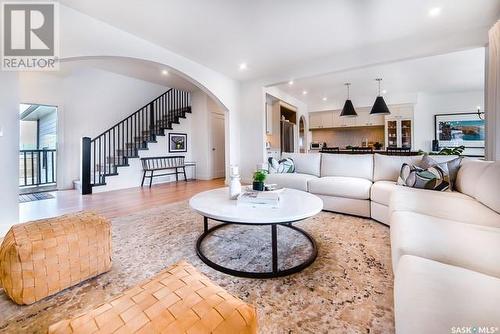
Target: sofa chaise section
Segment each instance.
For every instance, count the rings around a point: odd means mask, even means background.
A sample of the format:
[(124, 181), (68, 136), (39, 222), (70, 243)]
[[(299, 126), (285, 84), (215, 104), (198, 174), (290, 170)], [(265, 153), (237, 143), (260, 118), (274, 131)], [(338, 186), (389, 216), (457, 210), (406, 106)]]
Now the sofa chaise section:
[[(394, 285), (395, 333), (406, 334), (437, 333), (452, 333), (454, 328), (468, 327), (472, 331), (472, 327), (481, 328), (499, 327), (500, 311), (500, 279), (470, 270), (411, 255), (404, 255), (399, 262)], [(456, 333), (465, 333), (456, 331)]]
[(392, 223), (390, 231), (391, 237), (391, 248), (393, 268), (395, 273), (398, 268), (400, 259), (405, 255), (413, 255), (447, 264), (464, 268), (500, 278), (500, 228), (462, 223), (451, 220), (444, 219), (413, 212), (398, 211), (393, 213), (391, 219)]

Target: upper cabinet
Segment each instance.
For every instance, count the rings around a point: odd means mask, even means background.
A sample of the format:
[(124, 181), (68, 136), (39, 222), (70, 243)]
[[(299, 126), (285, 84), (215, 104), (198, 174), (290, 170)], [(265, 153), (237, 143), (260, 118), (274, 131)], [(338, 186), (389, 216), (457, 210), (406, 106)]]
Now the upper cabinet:
[(356, 110), (359, 116), (353, 117), (340, 117), (341, 110), (317, 112), (310, 112), (310, 129), (334, 128), (341, 127), (353, 127), (376, 126), (384, 126), (384, 116), (374, 116), (369, 114), (370, 110), (369, 108), (360, 108)]
[(331, 111), (325, 111), (323, 112), (316, 112), (310, 113), (309, 120), (309, 128), (312, 129), (330, 128), (334, 126), (334, 121), (333, 112)]

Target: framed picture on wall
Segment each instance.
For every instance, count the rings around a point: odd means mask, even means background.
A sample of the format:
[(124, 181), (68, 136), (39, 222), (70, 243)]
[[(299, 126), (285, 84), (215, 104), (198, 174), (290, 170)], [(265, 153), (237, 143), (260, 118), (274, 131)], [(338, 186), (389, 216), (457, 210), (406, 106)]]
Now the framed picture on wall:
[(168, 135), (169, 151), (170, 153), (179, 152), (187, 152), (187, 134), (179, 133), (169, 133)]
[[(467, 148), (485, 148), (485, 126), (484, 113), (457, 113), (455, 114), (443, 114), (435, 115), (435, 139), (438, 140), (440, 148), (447, 147), (465, 146)], [(482, 118), (478, 117), (483, 114)]]

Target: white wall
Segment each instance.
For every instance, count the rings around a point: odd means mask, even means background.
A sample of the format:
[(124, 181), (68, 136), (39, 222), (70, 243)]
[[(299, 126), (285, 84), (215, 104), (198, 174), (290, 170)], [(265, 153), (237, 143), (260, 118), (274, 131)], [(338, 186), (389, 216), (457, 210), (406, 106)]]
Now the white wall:
[(209, 68), (166, 49), (79, 12), (60, 4), (61, 38), (61, 59), (68, 59), (82, 57), (105, 56), (112, 56), (136, 58), (156, 62), (171, 68), (175, 73), (179, 74), (195, 84), (216, 101), (224, 106), (225, 110), (229, 111), (226, 115), (226, 164), (238, 164), (240, 148), (239, 117), (239, 83)]
[(41, 72), (29, 72), (20, 74), (20, 90), (21, 100), (26, 102), (53, 105), (58, 106), (58, 118), (59, 122), (58, 137), (58, 166), (65, 166), (58, 169), (58, 189), (72, 189), (74, 180), (80, 179), (80, 152), (81, 138), (85, 136), (93, 138), (134, 112), (167, 90), (168, 88), (140, 80), (101, 70), (89, 68), (83, 68), (66, 77), (59, 77)]
[(439, 94), (434, 94), (422, 93), (418, 94), (417, 102), (414, 108), (414, 129), (415, 133), (414, 140), (416, 150), (421, 149), (425, 151), (430, 151), (432, 147), (432, 141), (435, 137), (434, 115), (438, 114), (457, 113), (465, 112), (469, 113), (477, 111), (477, 106), (484, 110), (484, 91), (470, 91), (468, 92), (462, 92)]
[(0, 160), (0, 175), (2, 175), (2, 180), (0, 190), (0, 236), (6, 234), (9, 228), (18, 221), (18, 190), (19, 182), (18, 178), (19, 172), (19, 112), (18, 79), (16, 73), (0, 71), (0, 150), (2, 157)]

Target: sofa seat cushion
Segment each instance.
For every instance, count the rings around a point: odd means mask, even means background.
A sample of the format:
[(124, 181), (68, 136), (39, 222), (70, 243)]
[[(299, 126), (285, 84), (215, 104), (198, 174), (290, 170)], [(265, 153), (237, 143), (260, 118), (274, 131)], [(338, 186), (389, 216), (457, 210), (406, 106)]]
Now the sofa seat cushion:
[(391, 245), (393, 269), (396, 273), (399, 259), (405, 255), (413, 255), (472, 270), (500, 278), (500, 228), (468, 224), (434, 217), (412, 212), (398, 211), (393, 213), (391, 223)]
[(372, 182), (366, 179), (362, 178), (350, 177), (331, 176), (308, 180), (310, 193), (322, 195), (342, 197), (356, 199), (366, 200), (370, 198), (370, 189), (372, 185)]
[(267, 177), (265, 182), (268, 184), (276, 184), (280, 187), (289, 188), (305, 191), (308, 191), (308, 181), (310, 180), (317, 179), (317, 177), (313, 175), (308, 174), (294, 173), (283, 173), (281, 174), (269, 174)]
[(500, 227), (500, 215), (471, 197), (458, 192), (442, 192), (402, 187), (397, 187), (391, 196), (389, 208), (389, 217), (391, 217), (393, 212), (398, 211), (410, 211), (445, 219), (466, 223), (496, 227)]
[(396, 333), (412, 334), (431, 333), (453, 333), (452, 328), (477, 326), (484, 327), (500, 327), (500, 317), (500, 279), (465, 269), (410, 255), (406, 255), (401, 258), (395, 278), (394, 293)]
[(375, 202), (389, 206), (390, 197), (392, 193), (397, 187), (401, 187), (396, 182), (392, 181), (378, 181), (372, 184), (370, 199)]

